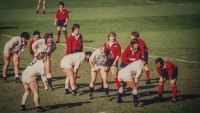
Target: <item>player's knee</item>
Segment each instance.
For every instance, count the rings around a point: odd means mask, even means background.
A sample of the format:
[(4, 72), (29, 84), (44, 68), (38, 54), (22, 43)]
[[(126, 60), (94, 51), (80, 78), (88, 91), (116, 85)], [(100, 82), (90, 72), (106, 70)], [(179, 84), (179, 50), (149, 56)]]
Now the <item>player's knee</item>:
[(163, 81), (159, 81), (159, 85), (163, 85), (164, 82)]
[(56, 32), (58, 33), (59, 36), (61, 33), (61, 31)]

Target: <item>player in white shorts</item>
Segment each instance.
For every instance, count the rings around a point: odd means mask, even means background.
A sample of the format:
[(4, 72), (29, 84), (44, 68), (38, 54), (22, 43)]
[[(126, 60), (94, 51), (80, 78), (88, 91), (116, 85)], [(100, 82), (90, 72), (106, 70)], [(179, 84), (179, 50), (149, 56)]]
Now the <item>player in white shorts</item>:
[(27, 40), (31, 39), (30, 38), (30, 36), (28, 32), (22, 32), (20, 36), (16, 36), (14, 37), (5, 44), (4, 51), (4, 63), (3, 72), (3, 76), (5, 83), (7, 80), (7, 71), (10, 61), (10, 57), (13, 57), (14, 68), (15, 78), (16, 83), (20, 83), (21, 82), (19, 78), (19, 60), (20, 62), (19, 58), (22, 53), (24, 50), (27, 44)]
[[(46, 81), (45, 71), (44, 69), (45, 67), (44, 62), (46, 59), (46, 54), (44, 53), (40, 53), (37, 58), (37, 60), (32, 61), (27, 68), (23, 71), (22, 76), (22, 80), (24, 87), (25, 92), (24, 93), (22, 98), (21, 107), (21, 111), (25, 111), (26, 109), (25, 105), (29, 95), (31, 91), (33, 92), (34, 96), (35, 107), (36, 111), (44, 111), (44, 110), (40, 105), (39, 93), (38, 86), (38, 81), (37, 79), (40, 75), (44, 82), (45, 81)], [(46, 84), (47, 86), (47, 83)]]
[(89, 88), (89, 93), (90, 91), (88, 98), (90, 99), (94, 98), (93, 97), (92, 93), (93, 94), (95, 82), (97, 77), (98, 73), (100, 73), (103, 81), (104, 90), (106, 95), (106, 98), (109, 99), (109, 92), (107, 80), (109, 67), (108, 67), (107, 63), (108, 59), (112, 57), (112, 54), (111, 54), (109, 49), (107, 48), (102, 48), (100, 49), (96, 49), (91, 56), (89, 60), (91, 67), (91, 80)]
[(52, 88), (52, 83), (51, 68), (51, 55), (56, 49), (56, 44), (53, 40), (53, 33), (49, 32), (51, 33), (47, 33), (45, 34), (43, 39), (40, 39), (36, 41), (32, 44), (32, 48), (34, 53), (34, 57), (35, 57), (39, 54), (38, 53), (42, 52), (46, 52), (47, 54), (47, 60), (43, 63), (45, 63), (45, 73), (47, 77), (48, 87), (45, 87), (45, 90), (48, 90), (49, 87), (50, 90), (54, 90)]
[(63, 71), (67, 76), (66, 80), (65, 81), (65, 93), (68, 94), (69, 94), (69, 83), (70, 85), (72, 90), (72, 94), (75, 95), (76, 95), (77, 91), (76, 93), (75, 82), (75, 77), (77, 76), (77, 72), (80, 65), (83, 61), (84, 61), (88, 62), (90, 57), (92, 53), (93, 52), (78, 52), (74, 54), (70, 54), (64, 57), (61, 61), (60, 65)]
[(145, 64), (146, 64), (146, 62), (143, 58), (142, 60), (138, 60), (133, 62), (129, 64), (124, 68), (120, 70), (118, 75), (118, 79), (121, 85), (121, 86), (118, 91), (117, 96), (117, 102), (120, 103), (124, 101), (122, 100), (121, 99), (124, 89), (123, 82), (126, 82), (129, 87), (132, 88), (132, 92), (133, 98), (134, 107), (142, 107), (142, 104), (139, 104), (138, 97), (138, 91), (137, 93), (138, 86), (138, 82)]

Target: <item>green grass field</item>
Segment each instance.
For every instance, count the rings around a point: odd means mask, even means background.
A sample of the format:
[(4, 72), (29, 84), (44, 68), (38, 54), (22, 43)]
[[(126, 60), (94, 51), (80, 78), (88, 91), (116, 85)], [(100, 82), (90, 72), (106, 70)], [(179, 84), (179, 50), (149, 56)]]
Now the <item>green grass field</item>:
[[(46, 112), (51, 113), (123, 113), (199, 113), (200, 109), (200, 80), (199, 76), (200, 72), (199, 68), (200, 64), (200, 31), (200, 0), (65, 0), (65, 5), (70, 11), (70, 19), (68, 25), (68, 33), (71, 33), (71, 25), (78, 22), (81, 26), (81, 32), (84, 38), (84, 50), (94, 50), (90, 48), (100, 48), (103, 43), (107, 41), (107, 34), (111, 31), (117, 31), (117, 39), (123, 49), (129, 44), (131, 32), (137, 30), (142, 38), (145, 40), (149, 49), (149, 64), (151, 72), (152, 83), (149, 87), (145, 85), (145, 76), (143, 72), (140, 82), (139, 90), (140, 100), (147, 104), (142, 108), (134, 108), (132, 102), (132, 98), (130, 90), (123, 98), (124, 103), (118, 104), (115, 99), (117, 91), (111, 74), (109, 74), (109, 82), (110, 94), (114, 100), (107, 102), (104, 97), (104, 92), (99, 91), (100, 85), (100, 75), (97, 81), (94, 94), (94, 99), (90, 100), (87, 98), (88, 94), (88, 88), (90, 80), (90, 67), (88, 63), (83, 63), (79, 70), (77, 82), (82, 87), (77, 91), (83, 95), (72, 96), (72, 95), (64, 95), (64, 85), (65, 77), (60, 68), (60, 62), (65, 54), (65, 41), (63, 36), (61, 42), (61, 43), (57, 45), (57, 49), (53, 54), (52, 59), (52, 70), (54, 91), (44, 91), (42, 83), (40, 80), (40, 87), (41, 105), (46, 108)], [(56, 40), (56, 29), (53, 25), (54, 21), (55, 13), (58, 8), (58, 0), (47, 0), (47, 7), (46, 14), (35, 14), (37, 0), (0, 0), (0, 51), (1, 55), (0, 60), (0, 70), (2, 73), (3, 61), (3, 51), (5, 43), (13, 36), (18, 35), (23, 31), (28, 31), (31, 35), (35, 30), (39, 30), (43, 36), (46, 32), (50, 31), (54, 33), (54, 40)], [(171, 95), (171, 88), (168, 80), (165, 84), (164, 103), (156, 103), (153, 99), (157, 94), (158, 74), (156, 73), (154, 60), (157, 55), (171, 60), (177, 64), (179, 68), (179, 75), (177, 83), (178, 89), (178, 102), (174, 103), (169, 102)], [(16, 84), (14, 80), (13, 65), (11, 61), (9, 69), (9, 82), (5, 83), (0, 80), (0, 113), (13, 113), (20, 112), (21, 99), (24, 91), (22, 84)], [(20, 67), (21, 72), (31, 61), (33, 57), (29, 55), (28, 46), (25, 51), (20, 57), (21, 60)], [(27, 103), (27, 113), (35, 112), (33, 100), (33, 95), (31, 94)]]

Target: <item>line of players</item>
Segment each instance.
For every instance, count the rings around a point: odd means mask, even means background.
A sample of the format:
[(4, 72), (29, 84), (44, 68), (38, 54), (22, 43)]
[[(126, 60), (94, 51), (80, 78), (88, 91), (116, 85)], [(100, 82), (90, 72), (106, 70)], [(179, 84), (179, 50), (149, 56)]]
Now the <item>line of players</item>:
[[(102, 77), (102, 85), (104, 89), (107, 99), (109, 100), (109, 89), (107, 81), (108, 72), (111, 71), (118, 90), (117, 97), (117, 102), (119, 103), (123, 102), (121, 98), (124, 91), (124, 87), (123, 82), (126, 82), (129, 87), (132, 88), (133, 100), (134, 106), (137, 107), (142, 106), (138, 100), (138, 94), (137, 92), (139, 79), (144, 68), (146, 75), (146, 84), (150, 84), (150, 73), (148, 67), (148, 49), (144, 41), (139, 37), (139, 33), (136, 31), (131, 33), (131, 41), (122, 54), (121, 53), (121, 47), (116, 38), (117, 36), (115, 32), (109, 32), (107, 41), (101, 49), (97, 49), (93, 52), (83, 52), (83, 45), (82, 36), (79, 31), (81, 26), (75, 23), (72, 27), (72, 32), (67, 39), (67, 54), (62, 60), (60, 65), (63, 71), (67, 77), (65, 81), (65, 93), (69, 95), (69, 87), (71, 87), (73, 95), (76, 95), (76, 80), (78, 69), (80, 65), (83, 61), (89, 61), (91, 66), (91, 81), (89, 87), (89, 94), (88, 98), (92, 100), (94, 89), (95, 83), (98, 73), (100, 73)], [(26, 110), (25, 103), (31, 90), (34, 94), (34, 100), (36, 108), (36, 111), (42, 111), (44, 110), (40, 105), (39, 99), (38, 82), (37, 76), (40, 75), (44, 84), (46, 90), (52, 90), (51, 61), (51, 55), (56, 49), (56, 44), (53, 40), (53, 33), (46, 33), (43, 38), (40, 38), (40, 32), (37, 31), (33, 33), (34, 37), (30, 42), (30, 53), (34, 59), (27, 68), (23, 71), (22, 76), (22, 81), (24, 86), (25, 92), (23, 96), (21, 106), (22, 110)], [(16, 82), (19, 83), (21, 82), (19, 78), (19, 57), (26, 47), (27, 41), (30, 37), (29, 33), (23, 31), (20, 36), (16, 36), (6, 43), (4, 50), (4, 59), (5, 63), (3, 69), (3, 77), (5, 81), (7, 81), (7, 77), (6, 73), (8, 68), (11, 56), (13, 58), (15, 77)], [(157, 58), (155, 61), (157, 71), (160, 76), (159, 84), (158, 89), (159, 100), (162, 101), (162, 95), (164, 87), (164, 84), (169, 76), (173, 92), (172, 101), (176, 101), (176, 94), (177, 90), (176, 83), (178, 72), (178, 67), (173, 62), (165, 60), (161, 58)], [(121, 56), (121, 69), (118, 74), (118, 61)]]

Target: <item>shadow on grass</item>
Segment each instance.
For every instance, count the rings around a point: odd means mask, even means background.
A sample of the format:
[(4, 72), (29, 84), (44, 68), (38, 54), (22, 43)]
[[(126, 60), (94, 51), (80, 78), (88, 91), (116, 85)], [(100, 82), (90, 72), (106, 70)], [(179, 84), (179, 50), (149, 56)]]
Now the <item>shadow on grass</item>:
[(83, 42), (88, 43), (95, 42), (92, 40), (83, 40)]
[(46, 111), (53, 109), (65, 108), (64, 109), (75, 107), (80, 106), (82, 106), (84, 104), (89, 104), (92, 102), (77, 102), (75, 103), (70, 103), (58, 104), (47, 106), (45, 107)]

